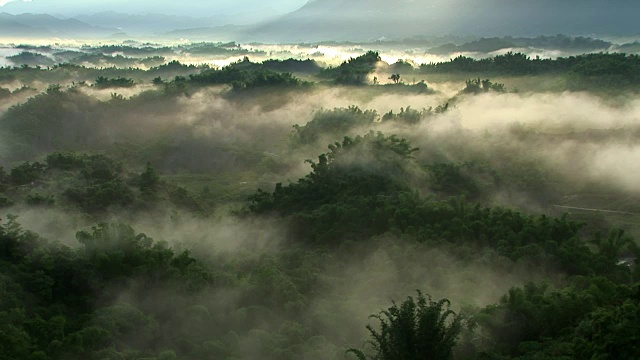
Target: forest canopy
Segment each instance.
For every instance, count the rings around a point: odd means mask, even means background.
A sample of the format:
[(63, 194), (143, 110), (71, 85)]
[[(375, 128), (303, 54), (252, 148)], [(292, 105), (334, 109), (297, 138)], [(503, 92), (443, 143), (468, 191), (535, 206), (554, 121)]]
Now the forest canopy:
[[(544, 57), (505, 48), (544, 47), (548, 50), (597, 51), (614, 43), (588, 38), (549, 36), (534, 38), (510, 37), (436, 43), (419, 38), (366, 43), (244, 44), (229, 41), (158, 44), (128, 40), (80, 46), (10, 44), (9, 65), (0, 67), (0, 359), (54, 360), (351, 359), (632, 359), (640, 357), (640, 245), (640, 195), (635, 168), (638, 146), (638, 55), (612, 51)], [(453, 56), (428, 57), (417, 50), (425, 46)]]

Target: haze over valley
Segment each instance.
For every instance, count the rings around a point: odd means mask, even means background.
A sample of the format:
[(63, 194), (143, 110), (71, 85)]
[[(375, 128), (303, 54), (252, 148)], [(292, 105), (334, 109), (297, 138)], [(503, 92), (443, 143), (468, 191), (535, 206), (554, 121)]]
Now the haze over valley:
[(55, 360), (358, 359), (396, 360), (427, 359), (640, 359), (640, 266), (640, 96), (640, 3), (633, 1), (414, 0), (410, 1), (347, 0), (138, 1), (0, 1), (0, 359)]

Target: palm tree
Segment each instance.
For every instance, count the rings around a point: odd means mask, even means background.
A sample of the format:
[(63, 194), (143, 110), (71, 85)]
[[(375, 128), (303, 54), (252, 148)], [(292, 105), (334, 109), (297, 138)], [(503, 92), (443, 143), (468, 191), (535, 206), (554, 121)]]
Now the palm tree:
[(374, 354), (367, 356), (362, 350), (352, 349), (346, 351), (355, 355), (361, 360), (423, 360), (427, 359), (438, 360), (451, 360), (453, 347), (462, 328), (463, 318), (450, 309), (450, 301), (445, 299), (434, 302), (428, 294), (426, 298), (421, 292), (417, 290), (418, 296), (416, 301), (411, 296), (398, 306), (395, 302), (389, 309), (371, 317), (379, 320), (379, 330), (374, 329), (371, 325), (366, 326), (372, 338), (369, 342), (373, 349)]
[(599, 233), (592, 242), (596, 245), (600, 254), (606, 258), (611, 261), (617, 262), (620, 255), (623, 250), (631, 243), (633, 243), (633, 241), (630, 237), (626, 235), (624, 230), (620, 229), (613, 229), (607, 238), (602, 238)]

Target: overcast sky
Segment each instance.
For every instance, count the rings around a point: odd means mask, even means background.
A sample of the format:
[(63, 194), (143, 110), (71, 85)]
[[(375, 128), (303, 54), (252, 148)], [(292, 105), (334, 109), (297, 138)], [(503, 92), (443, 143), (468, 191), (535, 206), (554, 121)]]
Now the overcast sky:
[(214, 0), (210, 1), (204, 0), (184, 0), (180, 1), (170, 0), (33, 0), (29, 1), (17, 0), (0, 0), (0, 12), (19, 13), (25, 12), (59, 14), (67, 15), (88, 14), (104, 11), (113, 11), (127, 13), (155, 13), (199, 16), (203, 17), (214, 16), (218, 14), (228, 14), (260, 11), (269, 8), (278, 13), (284, 13), (295, 10), (305, 4), (308, 0)]

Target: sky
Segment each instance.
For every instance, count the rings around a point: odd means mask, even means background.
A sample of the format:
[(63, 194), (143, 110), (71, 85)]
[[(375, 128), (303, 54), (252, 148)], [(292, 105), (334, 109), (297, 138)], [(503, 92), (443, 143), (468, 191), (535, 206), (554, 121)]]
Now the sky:
[(275, 12), (282, 13), (293, 11), (305, 4), (308, 0), (217, 0), (213, 1), (193, 0), (185, 0), (179, 1), (169, 0), (35, 0), (0, 0), (0, 12), (19, 13), (31, 12), (38, 13), (60, 14), (69, 16), (81, 14), (90, 14), (103, 11), (111, 11), (140, 14), (151, 13), (186, 15), (205, 17), (223, 14), (229, 14), (259, 11), (269, 8)]

